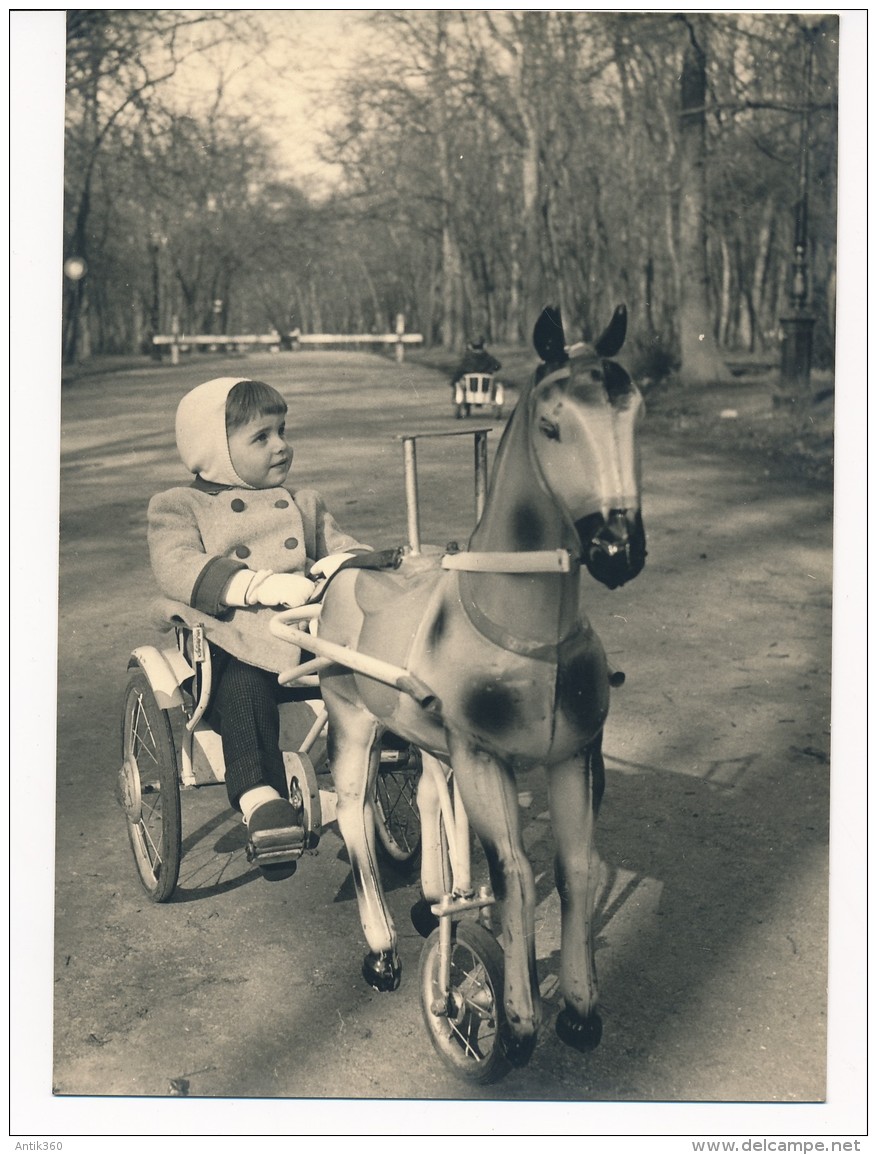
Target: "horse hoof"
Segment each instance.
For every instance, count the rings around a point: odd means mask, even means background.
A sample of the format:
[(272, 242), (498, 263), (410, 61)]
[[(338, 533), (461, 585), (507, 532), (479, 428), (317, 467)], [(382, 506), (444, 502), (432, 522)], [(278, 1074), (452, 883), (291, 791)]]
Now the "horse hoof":
[(428, 900), (421, 898), (414, 903), (410, 912), (411, 921), (414, 928), (421, 937), (426, 938), (439, 926), (439, 919), (432, 913), (431, 904)]
[(583, 1053), (593, 1050), (599, 1045), (602, 1035), (602, 1020), (599, 1014), (595, 1011), (583, 1018), (568, 1006), (564, 1006), (558, 1014), (556, 1022), (556, 1033), (563, 1043)]
[(382, 992), (388, 992), (396, 990), (400, 985), (402, 969), (401, 963), (396, 955), (389, 950), (375, 953), (370, 953), (365, 956), (362, 967), (362, 974), (367, 983), (376, 990)]
[(529, 1062), (536, 1046), (536, 1034), (522, 1038), (506, 1037), (503, 1042), (503, 1049), (507, 1060), (513, 1068), (524, 1068)]

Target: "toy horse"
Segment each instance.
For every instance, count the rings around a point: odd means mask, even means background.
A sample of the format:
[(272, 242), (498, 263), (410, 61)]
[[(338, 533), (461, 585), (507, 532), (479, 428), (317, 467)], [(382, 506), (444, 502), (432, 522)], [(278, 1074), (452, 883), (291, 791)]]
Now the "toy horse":
[(515, 773), (541, 765), (548, 775), (550, 815), (556, 846), (556, 880), (562, 907), (561, 993), (565, 1002), (555, 1026), (561, 1039), (583, 1051), (597, 1044), (601, 1035), (591, 924), (597, 870), (592, 836), (604, 780), (601, 740), (609, 703), (609, 673), (603, 646), (579, 608), (580, 565), (611, 589), (637, 576), (646, 560), (634, 431), (643, 401), (626, 371), (612, 359), (626, 338), (626, 311), (621, 305), (598, 341), (566, 346), (559, 310), (545, 309), (534, 328), (534, 345), (543, 362), (521, 396), (498, 447), (484, 510), (465, 551), (438, 556), (407, 555), (395, 571), (341, 570), (326, 591), (318, 637), (406, 669), (427, 693), (411, 694), (336, 664), (320, 674), (330, 725), (330, 759), (338, 800), (336, 817), (349, 854), (368, 953), (362, 968), (366, 979), (378, 989), (395, 989), (401, 976), (395, 934), (376, 866), (371, 795), (382, 732), (389, 728), (452, 768), (457, 789), (486, 855), (493, 891), (501, 907), (505, 966), (506, 1055), (515, 1066), (529, 1061), (541, 1016), (535, 957), (535, 885), (522, 842)]

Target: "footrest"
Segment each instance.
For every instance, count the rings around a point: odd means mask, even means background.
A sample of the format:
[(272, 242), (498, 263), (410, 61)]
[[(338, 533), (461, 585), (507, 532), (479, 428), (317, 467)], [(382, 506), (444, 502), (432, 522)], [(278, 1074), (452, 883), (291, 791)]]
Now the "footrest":
[[(247, 847), (247, 860), (261, 865), (275, 864), (298, 860), (308, 844), (308, 832), (304, 824), (305, 817), (304, 802), (298, 778), (293, 776), (289, 784), (290, 788), (289, 803), (277, 801), (267, 803), (256, 812), (253, 822), (257, 829), (250, 829)], [(263, 813), (266, 818), (275, 820), (273, 825), (264, 822)], [(279, 809), (279, 814), (265, 813), (275, 808)]]
[(271, 831), (263, 831), (248, 841), (246, 853), (248, 861), (260, 864), (267, 864), (294, 861), (301, 857), (306, 847), (306, 831), (301, 827)]

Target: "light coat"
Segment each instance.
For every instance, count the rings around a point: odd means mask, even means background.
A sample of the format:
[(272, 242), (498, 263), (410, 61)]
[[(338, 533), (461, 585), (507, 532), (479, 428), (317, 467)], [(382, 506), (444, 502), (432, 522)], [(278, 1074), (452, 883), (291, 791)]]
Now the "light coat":
[(298, 649), (270, 634), (267, 624), (277, 608), (257, 606), (229, 609), (221, 600), (230, 579), (242, 569), (307, 574), (312, 564), (331, 553), (369, 550), (340, 529), (318, 492), (310, 489), (253, 489), (208, 482), (199, 477), (191, 485), (172, 488), (153, 497), (148, 507), (148, 542), (153, 572), (164, 597), (156, 606), (162, 626), (204, 624), (208, 639), (244, 662), (276, 673), (297, 663)]

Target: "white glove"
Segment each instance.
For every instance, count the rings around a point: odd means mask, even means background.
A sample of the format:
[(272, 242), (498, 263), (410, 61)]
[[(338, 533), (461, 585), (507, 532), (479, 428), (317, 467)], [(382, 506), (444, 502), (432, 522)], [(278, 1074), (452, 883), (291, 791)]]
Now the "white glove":
[(222, 595), (222, 601), (229, 607), (245, 607), (249, 604), (247, 597), (251, 584), (254, 588), (269, 575), (274, 571), (266, 570), (255, 572), (248, 569), (241, 569), (231, 578)]
[(332, 576), (345, 560), (346, 560), (356, 555), (349, 553), (337, 553), (328, 555), (314, 563), (310, 570), (311, 575), (320, 576), (327, 579)]
[(247, 592), (247, 604), (252, 605), (297, 607), (306, 603), (316, 584), (299, 574), (276, 574), (272, 573), (260, 580), (253, 580)]

